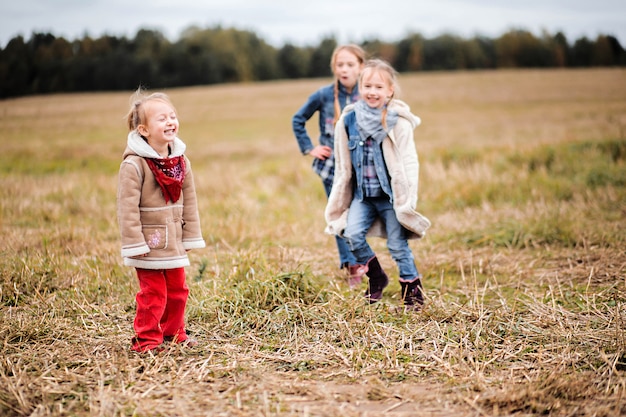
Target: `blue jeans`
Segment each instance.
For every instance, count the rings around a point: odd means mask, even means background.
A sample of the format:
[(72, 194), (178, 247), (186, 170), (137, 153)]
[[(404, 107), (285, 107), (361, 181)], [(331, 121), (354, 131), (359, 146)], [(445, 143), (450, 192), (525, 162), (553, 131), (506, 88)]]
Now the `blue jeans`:
[(399, 222), (389, 198), (385, 197), (365, 198), (361, 202), (357, 199), (352, 200), (348, 215), (347, 224), (344, 234), (349, 247), (355, 257), (358, 264), (364, 264), (375, 255), (366, 240), (366, 235), (376, 218), (380, 217), (384, 223), (387, 235), (387, 247), (399, 270), (400, 281), (413, 282), (419, 275), (414, 261), (414, 257), (407, 240), (408, 232)]
[[(357, 263), (355, 258), (347, 244), (345, 240), (339, 236), (335, 236), (336, 243), (339, 255), (339, 259), (340, 263), (339, 267), (342, 268), (348, 265), (354, 265)], [(323, 182), (327, 198), (328, 197), (332, 188), (330, 184)]]

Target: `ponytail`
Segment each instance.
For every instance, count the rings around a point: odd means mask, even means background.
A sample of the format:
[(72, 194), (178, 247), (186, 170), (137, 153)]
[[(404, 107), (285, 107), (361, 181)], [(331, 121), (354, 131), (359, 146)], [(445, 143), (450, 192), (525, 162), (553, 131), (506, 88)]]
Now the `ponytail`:
[(130, 132), (137, 129), (139, 125), (146, 124), (144, 107), (143, 104), (151, 100), (159, 100), (164, 102), (171, 106), (175, 111), (175, 108), (170, 99), (165, 93), (156, 92), (148, 95), (141, 86), (131, 95), (130, 102), (130, 108), (126, 118), (126, 123)]
[(334, 88), (334, 113), (333, 126), (336, 124), (341, 114), (341, 109), (339, 101), (339, 85), (340, 81), (335, 77)]

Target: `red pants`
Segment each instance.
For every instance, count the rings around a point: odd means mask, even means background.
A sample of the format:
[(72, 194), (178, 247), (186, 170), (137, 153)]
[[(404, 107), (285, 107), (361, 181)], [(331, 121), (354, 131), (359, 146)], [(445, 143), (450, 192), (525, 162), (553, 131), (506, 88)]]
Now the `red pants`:
[(165, 338), (180, 343), (186, 340), (188, 336), (185, 331), (184, 315), (189, 291), (186, 281), (186, 277), (184, 268), (157, 270), (152, 270), (136, 268), (140, 289), (136, 296), (136, 316), (134, 322), (134, 328), (136, 335), (133, 339), (132, 349), (136, 351), (144, 351), (158, 348), (163, 342)]

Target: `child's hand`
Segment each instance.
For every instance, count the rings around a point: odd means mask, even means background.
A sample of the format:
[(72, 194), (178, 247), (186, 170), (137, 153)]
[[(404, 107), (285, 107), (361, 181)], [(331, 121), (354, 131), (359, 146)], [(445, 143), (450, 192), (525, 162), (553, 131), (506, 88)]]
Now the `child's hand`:
[(308, 153), (317, 159), (324, 160), (328, 158), (332, 155), (332, 149), (327, 146), (319, 145), (315, 147)]

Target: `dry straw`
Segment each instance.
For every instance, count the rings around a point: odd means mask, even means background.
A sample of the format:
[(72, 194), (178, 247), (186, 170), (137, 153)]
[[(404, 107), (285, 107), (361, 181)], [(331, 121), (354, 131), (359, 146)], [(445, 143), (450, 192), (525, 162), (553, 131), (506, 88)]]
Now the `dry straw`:
[(319, 80), (205, 87), (168, 91), (181, 115), (181, 135), (193, 164), (207, 249), (190, 253), (188, 329), (201, 343), (195, 350), (172, 345), (158, 355), (130, 353), (136, 281), (133, 271), (121, 266), (115, 211), (116, 177), (126, 133), (121, 121), (129, 94), (56, 95), (0, 101), (3, 135), (0, 239), (0, 414), (10, 416), (416, 416), (502, 416), (506, 415), (607, 416), (626, 415), (626, 259), (624, 230), (626, 191), (626, 71), (616, 69), (413, 74), (400, 77), (405, 99), (425, 123), (415, 132), (421, 165), (420, 209), (434, 222), (427, 239), (412, 243), (418, 266), (425, 276), (426, 306), (422, 312), (406, 314), (400, 307), (397, 273), (382, 240), (372, 242), (392, 280), (380, 304), (371, 307), (362, 300), (363, 288), (350, 292), (336, 266), (334, 242), (323, 234), (324, 193), (307, 160), (299, 156), (288, 121), (304, 97), (319, 85)]

